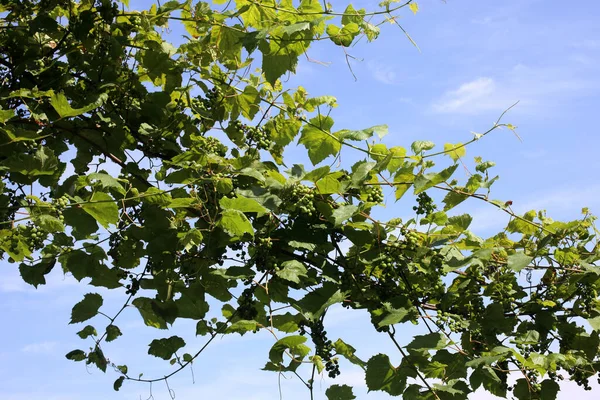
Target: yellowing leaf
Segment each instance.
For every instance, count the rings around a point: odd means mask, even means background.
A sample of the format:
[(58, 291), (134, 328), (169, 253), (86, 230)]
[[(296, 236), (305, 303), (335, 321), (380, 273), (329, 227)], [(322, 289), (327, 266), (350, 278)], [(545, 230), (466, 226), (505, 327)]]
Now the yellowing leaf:
[(414, 13), (412, 14), (417, 14), (418, 10), (419, 12), (419, 7), (417, 3), (415, 2), (413, 2), (409, 4), (409, 6), (410, 10)]
[(457, 160), (466, 155), (466, 150), (465, 146), (461, 143), (453, 144), (448, 143), (444, 145), (444, 152), (456, 162)]

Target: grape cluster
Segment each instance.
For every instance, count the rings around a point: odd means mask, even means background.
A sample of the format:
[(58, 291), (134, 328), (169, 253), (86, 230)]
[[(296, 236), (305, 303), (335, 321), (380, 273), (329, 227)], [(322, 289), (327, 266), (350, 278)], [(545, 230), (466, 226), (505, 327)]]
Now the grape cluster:
[(253, 254), (252, 261), (258, 271), (262, 272), (275, 270), (279, 268), (279, 264), (277, 262), (277, 258), (272, 251), (273, 243), (271, 239), (263, 237), (256, 238), (256, 246), (253, 250)]
[(417, 215), (423, 215), (427, 216), (431, 214), (436, 208), (435, 203), (434, 205), (433, 200), (427, 193), (423, 192), (417, 195), (417, 204), (419, 205), (413, 207), (413, 209)]
[(251, 126), (244, 124), (238, 120), (234, 120), (236, 121), (232, 121), (232, 128), (245, 138), (246, 144), (250, 147), (254, 147), (260, 150), (264, 150), (269, 149), (271, 144), (271, 140), (267, 132), (264, 127), (255, 126)]
[(374, 186), (368, 186), (366, 190), (367, 199), (366, 200), (367, 202), (376, 203), (382, 203), (384, 200), (384, 195), (381, 186), (377, 185), (372, 185)]
[(126, 294), (129, 294), (134, 296), (136, 295), (140, 288), (140, 279), (137, 279), (133, 274), (129, 274), (129, 276), (128, 276), (131, 281), (131, 283), (126, 285)]
[(419, 239), (419, 235), (415, 232), (414, 231), (410, 231), (405, 234), (405, 240), (407, 244), (407, 247), (414, 249), (418, 244)]
[(253, 320), (259, 314), (255, 306), (256, 302), (253, 297), (254, 291), (252, 287), (244, 289), (244, 290), (237, 300), (239, 305), (236, 312), (239, 317), (244, 320)]
[(323, 323), (321, 319), (315, 321), (302, 321), (298, 324), (299, 328), (299, 332), (302, 336), (306, 334), (306, 328), (310, 328), (310, 335), (315, 347), (315, 352), (325, 363), (325, 368), (330, 378), (334, 378), (340, 375), (338, 359), (335, 357), (333, 342), (326, 337), (327, 332), (324, 329)]
[(584, 282), (577, 282), (577, 291), (579, 298), (579, 304), (581, 308), (580, 315), (584, 318), (589, 318), (595, 307), (595, 304), (598, 298), (598, 294), (596, 289), (588, 283)]
[(63, 196), (61, 197), (53, 200), (55, 211), (57, 215), (57, 216), (61, 222), (64, 221), (63, 211), (69, 204), (69, 200), (67, 196)]
[(38, 149), (38, 144), (34, 141), (23, 141), (22, 143), (25, 148), (28, 152), (32, 152)]
[(441, 272), (443, 269), (444, 257), (440, 252), (439, 250), (435, 249), (436, 250), (432, 250), (432, 252), (429, 263), (431, 269), (435, 271)]
[(445, 325), (453, 332), (457, 332), (461, 333), (466, 331), (468, 327), (468, 324), (465, 324), (463, 319), (461, 316), (454, 314), (445, 312), (441, 310), (438, 310), (437, 315), (437, 320), (439, 324)]
[(47, 235), (46, 233), (40, 230), (36, 226), (31, 225), (24, 228), (25, 232), (23, 232), (23, 235), (26, 239), (27, 244), (30, 249), (39, 249), (43, 247), (44, 240), (46, 239)]
[(309, 217), (316, 215), (316, 209), (314, 205), (314, 190), (307, 186), (301, 184), (297, 184), (292, 187), (291, 194), (291, 202), (295, 207), (296, 212), (299, 214), (305, 215)]
[(202, 141), (199, 143), (201, 148), (207, 153), (216, 154), (222, 157), (226, 155), (228, 148), (224, 145), (215, 137), (210, 136), (208, 137), (204, 137)]
[[(202, 123), (206, 131), (207, 130), (213, 127), (214, 120), (218, 119), (217, 111), (221, 104), (223, 98), (221, 90), (216, 86), (208, 90), (204, 98), (199, 96), (195, 98), (191, 99), (191, 109), (200, 115)], [(208, 114), (209, 118), (205, 118)]]
[[(111, 256), (115, 265), (119, 263), (120, 251), (120, 245), (123, 239), (123, 238), (119, 232), (113, 232), (109, 237), (109, 246), (108, 255)], [(123, 280), (126, 276), (126, 273), (123, 278)]]

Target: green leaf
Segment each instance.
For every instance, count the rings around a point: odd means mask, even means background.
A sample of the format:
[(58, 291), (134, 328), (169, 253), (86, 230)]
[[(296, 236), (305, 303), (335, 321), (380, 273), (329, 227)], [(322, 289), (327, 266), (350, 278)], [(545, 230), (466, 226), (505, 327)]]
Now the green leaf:
[[(466, 155), (466, 148), (462, 143), (452, 144), (448, 143), (444, 145), (444, 152), (455, 162)], [(413, 2), (411, 5), (414, 4)]]
[(527, 380), (523, 378), (519, 378), (514, 386), (513, 393), (515, 395), (517, 399), (522, 400), (528, 400), (532, 398), (530, 390), (530, 386)]
[(368, 360), (366, 368), (366, 384), (369, 391), (376, 391), (380, 390), (388, 393), (393, 396), (400, 396), (406, 387), (406, 376), (402, 376), (399, 370), (393, 367), (389, 360), (388, 356), (383, 354), (377, 354)]
[(427, 378), (443, 378), (445, 375), (445, 373), (447, 365), (436, 361), (433, 361), (429, 363), (424, 367), (423, 366), (422, 370)]
[(59, 232), (64, 232), (64, 226), (62, 222), (57, 218), (53, 216), (45, 214), (41, 214), (33, 218), (35, 224), (43, 230), (50, 233)]
[(53, 150), (45, 146), (41, 146), (33, 155), (20, 153), (13, 154), (2, 162), (2, 165), (7, 168), (9, 172), (19, 173), (30, 178), (42, 176), (53, 176), (59, 169), (59, 161)]
[(331, 117), (319, 115), (319, 116), (313, 118), (303, 127), (299, 143), (304, 145), (307, 148), (309, 157), (313, 165), (316, 165), (330, 156), (338, 154), (342, 146), (339, 140), (332, 136), (329, 132), (334, 122)]
[(264, 207), (259, 203), (256, 200), (244, 197), (237, 196), (233, 198), (223, 197), (219, 202), (223, 209), (227, 209), (236, 210), (245, 213), (249, 212), (256, 213), (259, 217), (269, 212), (269, 210)]
[(298, 61), (298, 55), (293, 54), (285, 55), (267, 54), (263, 54), (262, 67), (267, 82), (274, 86), (277, 80), (288, 71), (295, 72)]
[(282, 263), (282, 268), (276, 271), (276, 275), (281, 278), (295, 283), (300, 283), (300, 277), (307, 277), (307, 269), (303, 264), (296, 260), (290, 260)]
[(388, 308), (384, 318), (378, 323), (378, 326), (381, 327), (395, 324), (404, 321), (407, 316), (411, 314), (410, 310), (404, 308), (396, 309), (392, 308)]
[(345, 296), (338, 288), (336, 285), (327, 283), (321, 287), (309, 293), (303, 298), (295, 303), (307, 319), (315, 320), (321, 316), (329, 306), (344, 301)]
[(239, 320), (229, 326), (226, 331), (227, 333), (236, 332), (242, 334), (249, 332), (255, 332), (258, 328), (258, 323), (253, 320)]
[(288, 312), (288, 313), (280, 315), (272, 315), (271, 319), (273, 327), (283, 332), (288, 333), (292, 333), (297, 331), (299, 322), (304, 319), (300, 314), (294, 315)]
[(325, 393), (328, 400), (351, 400), (356, 399), (353, 393), (352, 387), (345, 385), (336, 385), (338, 384), (330, 386)]
[(452, 175), (457, 168), (459, 164), (456, 164), (443, 170), (438, 173), (421, 174), (417, 176), (414, 182), (414, 193), (417, 194), (422, 192), (440, 183), (447, 181)]
[(111, 223), (116, 225), (119, 219), (119, 211), (114, 199), (109, 195), (103, 192), (95, 192), (92, 196), (89, 202), (82, 204), (81, 206), (83, 210), (93, 217), (98, 223), (106, 228), (108, 228)]
[(357, 36), (360, 31), (358, 24), (351, 22), (341, 28), (332, 24), (328, 25), (326, 31), (332, 42), (339, 46), (348, 47), (352, 44), (353, 39)]
[(124, 381), (125, 377), (124, 376), (122, 376), (118, 378), (114, 381), (113, 388), (115, 391), (119, 391)]
[(82, 322), (94, 317), (98, 314), (98, 309), (102, 306), (103, 302), (102, 298), (99, 294), (93, 293), (89, 293), (84, 295), (84, 299), (75, 305), (72, 310), (70, 324)]
[(67, 118), (76, 116), (87, 113), (99, 107), (108, 99), (108, 95), (102, 94), (93, 102), (81, 108), (76, 109), (71, 107), (66, 96), (62, 93), (54, 93), (51, 98), (50, 102), (53, 108), (54, 108), (61, 118)]
[(407, 347), (410, 350), (414, 350), (418, 351), (425, 350), (439, 350), (445, 348), (447, 344), (447, 340), (443, 334), (437, 332), (424, 335), (419, 335), (415, 336), (413, 340)]
[(394, 177), (394, 184), (396, 188), (395, 196), (396, 200), (400, 200), (403, 196), (411, 186), (415, 180), (415, 176), (413, 172), (413, 167), (405, 167), (407, 168), (402, 168), (397, 171)]
[(232, 112), (234, 116), (241, 114), (249, 120), (252, 120), (260, 108), (259, 106), (260, 98), (258, 90), (253, 86), (247, 84), (244, 88), (243, 92), (233, 97), (234, 103), (234, 107)]
[(336, 177), (331, 175), (328, 175), (323, 178), (318, 180), (316, 183), (316, 188), (320, 194), (333, 194), (341, 192), (341, 183)]
[(546, 400), (557, 400), (557, 395), (560, 390), (559, 384), (554, 381), (550, 379), (546, 379), (541, 382), (541, 387), (540, 398)]
[(97, 332), (95, 328), (92, 326), (91, 325), (87, 325), (87, 326), (77, 333), (77, 335), (81, 337), (83, 339), (85, 339), (90, 336), (97, 336)]
[(368, 179), (371, 174), (371, 172), (376, 165), (377, 164), (373, 162), (362, 161), (357, 163), (352, 166), (352, 173), (351, 177), (352, 183), (355, 187), (360, 187), (364, 182), (364, 181)]
[(291, 35), (298, 32), (303, 31), (310, 29), (311, 26), (309, 22), (301, 22), (299, 23), (291, 24), (284, 27), (282, 29), (283, 32), (289, 35)]
[(81, 350), (73, 350), (65, 355), (66, 358), (73, 361), (77, 361), (75, 362), (86, 360), (87, 356), (85, 352)]
[(202, 235), (201, 231), (195, 228), (193, 228), (183, 234), (180, 238), (180, 243), (186, 251), (190, 250), (193, 246), (197, 246), (201, 244), (203, 239), (203, 235)]
[(340, 140), (347, 140), (362, 141), (366, 140), (370, 138), (375, 134), (381, 139), (388, 134), (388, 125), (378, 125), (372, 127), (361, 130), (353, 131), (348, 130), (344, 130), (340, 131), (335, 134)]
[(336, 227), (341, 226), (343, 222), (352, 217), (358, 210), (358, 206), (352, 205), (339, 206), (339, 207), (333, 211), (332, 216), (333, 222)]
[(428, 141), (416, 141), (411, 144), (411, 148), (415, 154), (419, 154), (425, 151), (432, 150), (435, 146), (434, 142)]
[(119, 193), (125, 195), (126, 191), (122, 184), (116, 179), (110, 175), (106, 173), (102, 172), (103, 173), (92, 173), (87, 176), (87, 180), (90, 185), (94, 183), (94, 182), (98, 182), (101, 188), (106, 189), (110, 189), (110, 188), (114, 189)]
[(50, 259), (44, 259), (39, 263), (35, 265), (31, 266), (21, 263), (19, 267), (19, 271), (22, 278), (25, 282), (37, 288), (40, 285), (46, 284), (45, 276), (53, 269), (56, 264), (56, 258), (52, 258)]
[(10, 110), (5, 110), (0, 108), (0, 123), (5, 124), (7, 121), (15, 116), (15, 110), (9, 109)]
[(350, 345), (346, 343), (341, 339), (339, 339), (332, 344), (336, 352), (336, 354), (344, 357), (353, 364), (358, 365), (364, 369), (366, 365), (366, 363), (355, 355), (356, 349)]
[(146, 325), (159, 329), (167, 329), (167, 325), (165, 320), (162, 316), (158, 315), (156, 311), (156, 307), (153, 306), (154, 302), (152, 299), (142, 297), (138, 297), (132, 301), (132, 305), (136, 307), (140, 313)]
[(254, 235), (254, 230), (251, 223), (245, 215), (241, 211), (229, 209), (222, 211), (221, 218), (217, 224), (220, 227), (230, 236), (236, 239), (241, 238), (247, 234), (253, 237)]
[(110, 342), (122, 335), (121, 331), (120, 330), (117, 326), (111, 324), (106, 327), (106, 342)]
[(165, 360), (169, 360), (173, 355), (176, 351), (185, 346), (185, 341), (181, 338), (177, 336), (170, 336), (172, 337), (161, 339), (156, 339), (151, 342), (149, 346), (148, 354), (161, 358)]
[(276, 364), (279, 364), (283, 362), (283, 354), (287, 349), (293, 355), (301, 358), (305, 356), (310, 352), (310, 348), (303, 344), (307, 341), (306, 337), (298, 335), (284, 337), (277, 341), (272, 347), (269, 352), (269, 357), (270, 361)]
[(510, 268), (516, 272), (520, 272), (524, 268), (528, 266), (532, 261), (533, 257), (528, 256), (522, 252), (517, 252), (517, 253), (510, 255), (507, 260), (509, 269)]

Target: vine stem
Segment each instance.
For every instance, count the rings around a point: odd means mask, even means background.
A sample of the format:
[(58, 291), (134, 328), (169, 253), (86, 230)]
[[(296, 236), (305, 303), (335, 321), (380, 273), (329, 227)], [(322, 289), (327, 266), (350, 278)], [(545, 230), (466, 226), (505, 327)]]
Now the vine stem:
[[(187, 367), (188, 365), (192, 364), (195, 359), (200, 356), (200, 355), (212, 342), (221, 332), (221, 327), (211, 334), (211, 338), (207, 340), (205, 344), (187, 361), (184, 362), (180, 367), (168, 374), (163, 377), (150, 379), (134, 378), (131, 377), (126, 374), (123, 375), (127, 380), (139, 382), (150, 383), (162, 381), (165, 381)], [(227, 322), (223, 325), (226, 330), (227, 323), (231, 321), (237, 314), (237, 310), (225, 321)], [(267, 275), (266, 272), (258, 282), (262, 282)]]
[[(437, 394), (421, 373), (416, 366), (413, 366), (413, 368), (419, 378), (425, 385), (433, 394), (437, 400), (441, 400)], [(404, 358), (408, 358), (408, 354), (404, 351), (395, 338), (395, 337), (394, 333), (388, 331), (388, 335)]]

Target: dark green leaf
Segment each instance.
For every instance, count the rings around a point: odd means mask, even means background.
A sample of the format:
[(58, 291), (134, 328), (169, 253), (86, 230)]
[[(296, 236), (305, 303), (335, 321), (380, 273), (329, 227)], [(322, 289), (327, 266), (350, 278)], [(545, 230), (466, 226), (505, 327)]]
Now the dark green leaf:
[(89, 293), (84, 295), (84, 299), (75, 305), (72, 310), (70, 324), (81, 322), (85, 321), (97, 315), (99, 309), (102, 305), (103, 301), (102, 297), (98, 294), (94, 293)]
[(110, 324), (106, 328), (106, 342), (110, 342), (122, 335), (122, 334), (119, 328), (115, 325)]
[(351, 400), (356, 399), (353, 393), (352, 387), (345, 385), (332, 385), (327, 389), (325, 393), (328, 400)]
[(173, 355), (177, 351), (181, 348), (185, 346), (185, 341), (181, 338), (177, 336), (170, 336), (172, 337), (161, 339), (156, 339), (151, 342), (149, 346), (148, 354), (161, 358), (165, 360), (169, 360)]
[(81, 337), (83, 339), (85, 339), (90, 336), (97, 336), (97, 332), (95, 328), (92, 326), (91, 325), (87, 325), (87, 326), (77, 333), (77, 335)]
[(85, 352), (81, 350), (74, 350), (68, 353), (67, 353), (65, 357), (70, 360), (76, 361), (81, 361), (86, 360), (87, 356)]

